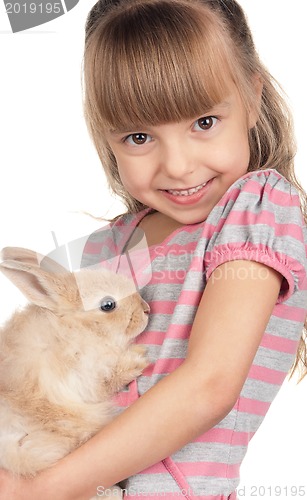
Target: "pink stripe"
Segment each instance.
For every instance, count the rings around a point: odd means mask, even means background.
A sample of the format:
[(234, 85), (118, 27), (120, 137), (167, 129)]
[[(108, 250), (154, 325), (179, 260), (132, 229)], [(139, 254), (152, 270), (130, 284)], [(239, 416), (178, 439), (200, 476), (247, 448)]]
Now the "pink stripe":
[(265, 402), (254, 400), (248, 398), (240, 397), (239, 401), (238, 402), (238, 411), (245, 413), (253, 414), (258, 415), (265, 416), (269, 408), (271, 403), (269, 402)]
[(137, 384), (136, 380), (133, 380), (129, 385), (128, 391), (124, 391), (120, 392), (113, 397), (112, 400), (114, 404), (120, 407), (126, 407), (128, 406), (138, 399), (138, 393)]
[(144, 331), (146, 332), (140, 334), (135, 340), (134, 342), (137, 343), (147, 345), (162, 345), (165, 339), (165, 334), (164, 332), (156, 331)]
[[(205, 237), (208, 241), (211, 240), (212, 237), (215, 232), (219, 233), (220, 230), (223, 224), (222, 222), (222, 225), (220, 220), (218, 224), (215, 224), (210, 224), (210, 223), (206, 221), (206, 223), (203, 229), (203, 235), (201, 236)], [(218, 225), (219, 223), (220, 225), (218, 230)], [(222, 220), (224, 220), (223, 218)], [(224, 204), (223, 205), (224, 207)]]
[(288, 207), (289, 205), (289, 198), (291, 197), (292, 202), (291, 206), (295, 206), (299, 207), (300, 206), (300, 202), (299, 197), (298, 195), (292, 192), (291, 194), (286, 192), (284, 192), (279, 189), (275, 187), (274, 187), (270, 190), (269, 197), (270, 201), (275, 204), (275, 205)]
[(292, 321), (295, 321), (303, 324), (306, 316), (306, 309), (301, 308), (293, 306), (289, 306), (285, 304), (281, 304), (276, 306), (275, 306), (273, 310), (273, 315), (280, 318), (284, 319), (288, 319)]
[(179, 305), (188, 305), (197, 306), (197, 305), (201, 298), (203, 293), (203, 290), (198, 291), (190, 290), (185, 290), (181, 295), (177, 303)]
[[(162, 345), (166, 337), (165, 332), (161, 331), (151, 330), (147, 330), (139, 335), (135, 341), (142, 344), (157, 345)], [(187, 325), (180, 325), (172, 324), (167, 332), (167, 339), (178, 339), (184, 340), (188, 337), (189, 333), (189, 328), (187, 331)]]
[(245, 432), (238, 432), (231, 429), (226, 429), (214, 427), (194, 441), (192, 442), (203, 443), (222, 443), (227, 445), (231, 443), (233, 445), (246, 446), (251, 438), (251, 433)]
[[(203, 264), (203, 255), (199, 256), (194, 256), (192, 261), (190, 267), (189, 271), (195, 271), (199, 273), (199, 269), (201, 269)], [(200, 266), (201, 264), (201, 268)]]
[(156, 310), (158, 314), (173, 314), (175, 307), (177, 303), (176, 301), (170, 301), (164, 300), (166, 301), (150, 301), (149, 303), (151, 316), (155, 314)]
[(142, 376), (147, 377), (151, 377), (153, 374), (154, 363), (151, 363), (147, 368), (143, 370), (142, 375)]
[(268, 368), (255, 365), (252, 365), (248, 374), (248, 378), (249, 378), (265, 382), (267, 383), (281, 385), (283, 382), (288, 372), (284, 372), (275, 370)]
[(176, 462), (176, 464), (179, 469), (184, 476), (199, 476), (203, 475), (207, 477), (222, 477), (235, 478), (239, 477), (240, 464), (227, 464), (215, 462)]
[(186, 339), (189, 334), (189, 330), (187, 329), (187, 325), (173, 324), (172, 324), (167, 333), (167, 337), (170, 338), (182, 339)]
[[(225, 207), (225, 200), (231, 200), (235, 201), (240, 193), (242, 192), (242, 188), (234, 187), (229, 191), (230, 192), (224, 194), (217, 204), (217, 206)], [(259, 192), (259, 189), (258, 190)]]
[(152, 314), (156, 310), (160, 313), (172, 314), (173, 310), (176, 305), (190, 305), (195, 306), (200, 299), (202, 295), (203, 291), (191, 291), (187, 290), (183, 293), (182, 293), (178, 301), (150, 301), (149, 303)]
[(120, 392), (113, 398), (112, 399), (113, 403), (118, 407), (127, 407), (132, 403), (131, 396), (129, 392)]
[(261, 346), (272, 350), (293, 354), (297, 351), (298, 345), (298, 341), (296, 341), (281, 337), (273, 335), (269, 334), (271, 333), (266, 332), (263, 337), (261, 342)]

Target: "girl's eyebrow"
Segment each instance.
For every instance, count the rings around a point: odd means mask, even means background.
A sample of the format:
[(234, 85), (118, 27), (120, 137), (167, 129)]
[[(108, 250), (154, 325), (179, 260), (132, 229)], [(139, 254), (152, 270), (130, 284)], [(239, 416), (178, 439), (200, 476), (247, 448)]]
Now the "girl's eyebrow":
[(132, 125), (132, 126), (128, 128), (126, 127), (121, 127), (114, 129), (109, 129), (109, 133), (112, 135), (119, 135), (126, 134), (130, 133), (131, 134), (133, 130), (139, 131), (146, 127), (143, 125)]
[[(143, 124), (134, 124), (129, 127), (122, 127), (109, 129), (109, 133), (113, 136), (117, 136), (119, 135), (133, 133), (133, 131), (135, 131), (139, 132), (149, 127), (147, 124), (147, 126)], [(208, 110), (203, 113), (203, 116), (213, 114), (211, 115), (217, 114), (220, 109), (229, 108), (231, 107), (231, 102), (227, 101), (225, 101), (216, 105), (212, 108)]]

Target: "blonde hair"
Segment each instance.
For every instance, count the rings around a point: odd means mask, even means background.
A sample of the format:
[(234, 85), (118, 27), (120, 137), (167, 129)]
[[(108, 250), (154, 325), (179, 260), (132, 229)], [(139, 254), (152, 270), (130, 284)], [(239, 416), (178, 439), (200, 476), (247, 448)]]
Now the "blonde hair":
[[(247, 112), (254, 108), (256, 99), (255, 79), (261, 80), (263, 87), (257, 123), (249, 132), (250, 158), (248, 171), (274, 168), (296, 187), (300, 195), (303, 216), (307, 223), (307, 197), (294, 172), (295, 145), (292, 118), (280, 87), (259, 59), (244, 12), (235, 0), (100, 0), (94, 6), (87, 17), (84, 62), (84, 114), (89, 131), (105, 171), (111, 190), (123, 200), (129, 212), (137, 212), (143, 209), (144, 205), (132, 197), (125, 189), (121, 181), (114, 156), (105, 138), (105, 130), (110, 129), (137, 129), (149, 123), (153, 125), (193, 118), (221, 102), (229, 92), (229, 81), (235, 83)], [(304, 330), (292, 372), (301, 364), (307, 369), (305, 334)]]

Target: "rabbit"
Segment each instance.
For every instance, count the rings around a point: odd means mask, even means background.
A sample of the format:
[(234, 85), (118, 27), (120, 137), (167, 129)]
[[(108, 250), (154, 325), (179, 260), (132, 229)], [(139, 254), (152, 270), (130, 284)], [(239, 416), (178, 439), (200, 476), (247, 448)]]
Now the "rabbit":
[(133, 343), (133, 339), (145, 329), (148, 321), (149, 307), (136, 290), (134, 284), (124, 277), (102, 268), (87, 268), (71, 273), (48, 257), (43, 258), (33, 251), (20, 248), (8, 247), (2, 250), (0, 269), (24, 294), (30, 302), (25, 308), (15, 312), (0, 330), (0, 467), (27, 477), (33, 476), (39, 471), (51, 465), (87, 440), (112, 419), (116, 413), (116, 407), (112, 398), (120, 389), (140, 375), (148, 363), (144, 346)]

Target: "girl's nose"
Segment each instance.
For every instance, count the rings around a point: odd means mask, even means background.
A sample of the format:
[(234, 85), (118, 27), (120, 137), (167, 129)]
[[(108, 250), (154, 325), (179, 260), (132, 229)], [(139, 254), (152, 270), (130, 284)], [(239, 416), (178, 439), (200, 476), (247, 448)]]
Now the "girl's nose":
[(171, 178), (181, 178), (184, 176), (193, 172), (195, 168), (195, 164), (192, 153), (186, 146), (185, 148), (183, 143), (170, 146), (166, 147), (161, 151), (161, 156), (160, 165), (162, 170), (164, 174)]

